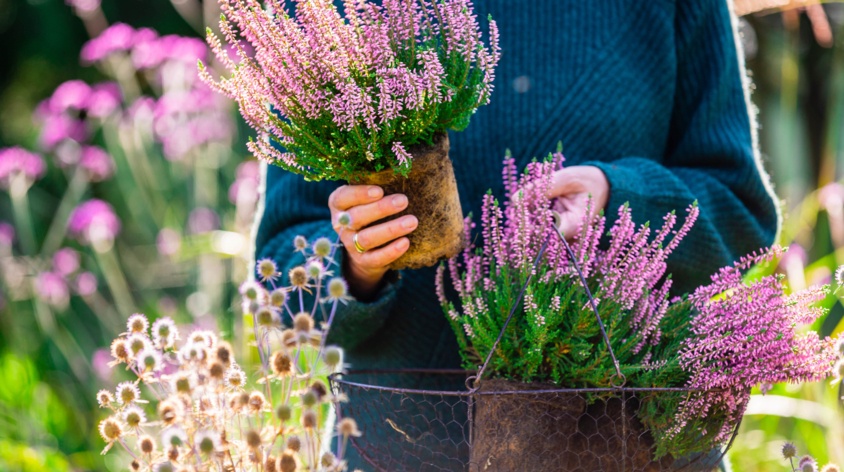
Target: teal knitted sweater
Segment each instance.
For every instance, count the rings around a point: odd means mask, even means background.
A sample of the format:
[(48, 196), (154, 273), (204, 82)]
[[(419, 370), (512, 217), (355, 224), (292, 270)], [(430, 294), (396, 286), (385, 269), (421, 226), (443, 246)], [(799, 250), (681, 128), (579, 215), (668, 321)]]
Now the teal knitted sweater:
[[(605, 173), (611, 186), (606, 214), (611, 225), (620, 205), (629, 202), (636, 222), (659, 222), (668, 211), (681, 211), (697, 199), (701, 212), (698, 222), (668, 262), (678, 292), (685, 292), (708, 280), (708, 275), (750, 251), (772, 244), (778, 231), (778, 210), (755, 146), (755, 131), (744, 84), (744, 72), (726, 0), (534, 0), (528, 1), (476, 0), (478, 18), (495, 17), (500, 29), (502, 53), (491, 104), (478, 110), (466, 132), (450, 134), (452, 157), (464, 212), (479, 215), (482, 195), (489, 189), (502, 198), (501, 163), (508, 148), (521, 168), (534, 157), (544, 157), (562, 141), (567, 165), (595, 165)], [(338, 310), (329, 340), (346, 348), (347, 360), (354, 368), (460, 367), (457, 344), (434, 293), (434, 268), (398, 273), (370, 303), (353, 301)], [(265, 208), (256, 237), (257, 257), (277, 260), (284, 272), (303, 261), (293, 250), (292, 241), (296, 235), (334, 237), (327, 206), (328, 196), (341, 182), (305, 182), (301, 177), (270, 166), (266, 178)]]

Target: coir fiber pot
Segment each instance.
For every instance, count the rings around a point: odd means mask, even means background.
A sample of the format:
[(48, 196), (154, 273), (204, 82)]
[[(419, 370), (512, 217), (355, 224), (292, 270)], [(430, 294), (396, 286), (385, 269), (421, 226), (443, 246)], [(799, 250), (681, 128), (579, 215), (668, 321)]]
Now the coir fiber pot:
[(535, 383), (528, 384), (500, 379), (491, 379), (483, 381), (475, 398), (474, 437), (471, 453), (471, 462), (478, 471), (514, 471), (519, 470), (542, 471), (649, 471), (672, 470), (673, 457), (667, 456), (658, 461), (654, 459), (653, 439), (636, 417), (638, 402), (633, 395), (598, 394), (577, 390), (562, 390), (558, 386)]
[(432, 266), (442, 259), (456, 256), (464, 245), (463, 215), (452, 164), (449, 157), (449, 142), (448, 135), (444, 133), (435, 137), (433, 145), (423, 144), (412, 146), (408, 150), (412, 157), (411, 170), (407, 177), (399, 176), (391, 169), (367, 175), (349, 183), (356, 184), (377, 185), (383, 188), (385, 195), (401, 193), (408, 197), (408, 207), (399, 214), (372, 224), (376, 224), (407, 214), (411, 214), (417, 217), (419, 222), (416, 230), (409, 235), (410, 245), (406, 253), (388, 266), (395, 270), (408, 268), (413, 269)]

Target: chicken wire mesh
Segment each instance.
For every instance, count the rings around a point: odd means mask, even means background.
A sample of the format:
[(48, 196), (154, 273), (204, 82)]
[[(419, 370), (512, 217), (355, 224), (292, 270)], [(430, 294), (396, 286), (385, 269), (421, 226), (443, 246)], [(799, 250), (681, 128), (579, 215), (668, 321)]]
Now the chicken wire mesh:
[(716, 469), (729, 444), (702, 445), (700, 449), (712, 451), (683, 457), (664, 456), (657, 459), (652, 434), (637, 418), (636, 414), (643, 402), (668, 400), (672, 397), (689, 395), (686, 389), (597, 388), (593, 389), (540, 389), (532, 384), (521, 384), (497, 379), (485, 380), (477, 390), (465, 389), (468, 372), (440, 370), (370, 370), (334, 375), (330, 380), (335, 394), (344, 393), (351, 401), (342, 405), (342, 414), (355, 418), (363, 435), (351, 439), (351, 445), (374, 470), (394, 472), (403, 471), (500, 471), (706, 471)]

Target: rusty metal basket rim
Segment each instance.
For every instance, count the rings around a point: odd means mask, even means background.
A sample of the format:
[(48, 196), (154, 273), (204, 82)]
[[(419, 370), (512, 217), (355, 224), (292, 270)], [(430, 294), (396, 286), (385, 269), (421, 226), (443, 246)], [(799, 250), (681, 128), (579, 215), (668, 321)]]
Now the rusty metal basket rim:
[[(578, 388), (559, 388), (528, 390), (512, 390), (504, 391), (486, 390), (482, 391), (469, 389), (461, 390), (435, 390), (395, 387), (350, 381), (342, 378), (345, 375), (373, 375), (410, 374), (445, 375), (456, 375), (460, 374), (469, 375), (475, 374), (474, 371), (459, 369), (398, 368), (394, 369), (355, 369), (329, 375), (329, 380), (334, 383), (364, 389), (403, 394), (453, 396), (454, 397), (471, 397), (479, 395), (527, 395), (563, 393), (568, 394), (597, 393), (613, 393), (617, 394), (630, 393), (684, 393), (701, 392), (706, 390), (681, 387), (600, 387)], [(718, 391), (713, 388), (710, 392)]]

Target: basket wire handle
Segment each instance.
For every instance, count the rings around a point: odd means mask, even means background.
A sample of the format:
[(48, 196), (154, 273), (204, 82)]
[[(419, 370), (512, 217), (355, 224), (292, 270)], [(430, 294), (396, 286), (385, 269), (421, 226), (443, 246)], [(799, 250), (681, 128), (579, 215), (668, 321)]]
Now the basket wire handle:
[[(575, 254), (556, 223), (560, 219), (558, 212), (552, 212), (556, 221), (552, 226), (562, 242), (586, 292), (591, 307), (594, 314), (602, 336), (613, 362), (616, 373), (611, 382), (613, 387), (622, 388), (626, 382), (626, 378), (621, 371), (619, 363), (614, 353), (603, 322), (598, 311), (596, 302), (589, 288), (585, 277), (579, 265)], [(479, 387), (484, 372), (488, 365), (510, 322), (522, 300), (527, 287), (531, 280), (549, 243), (546, 239), (541, 247), (535, 259), (531, 270), (510, 310), (509, 314), (502, 327), (496, 340), (476, 375), (467, 378), (466, 385), (470, 391), (476, 391)]]

